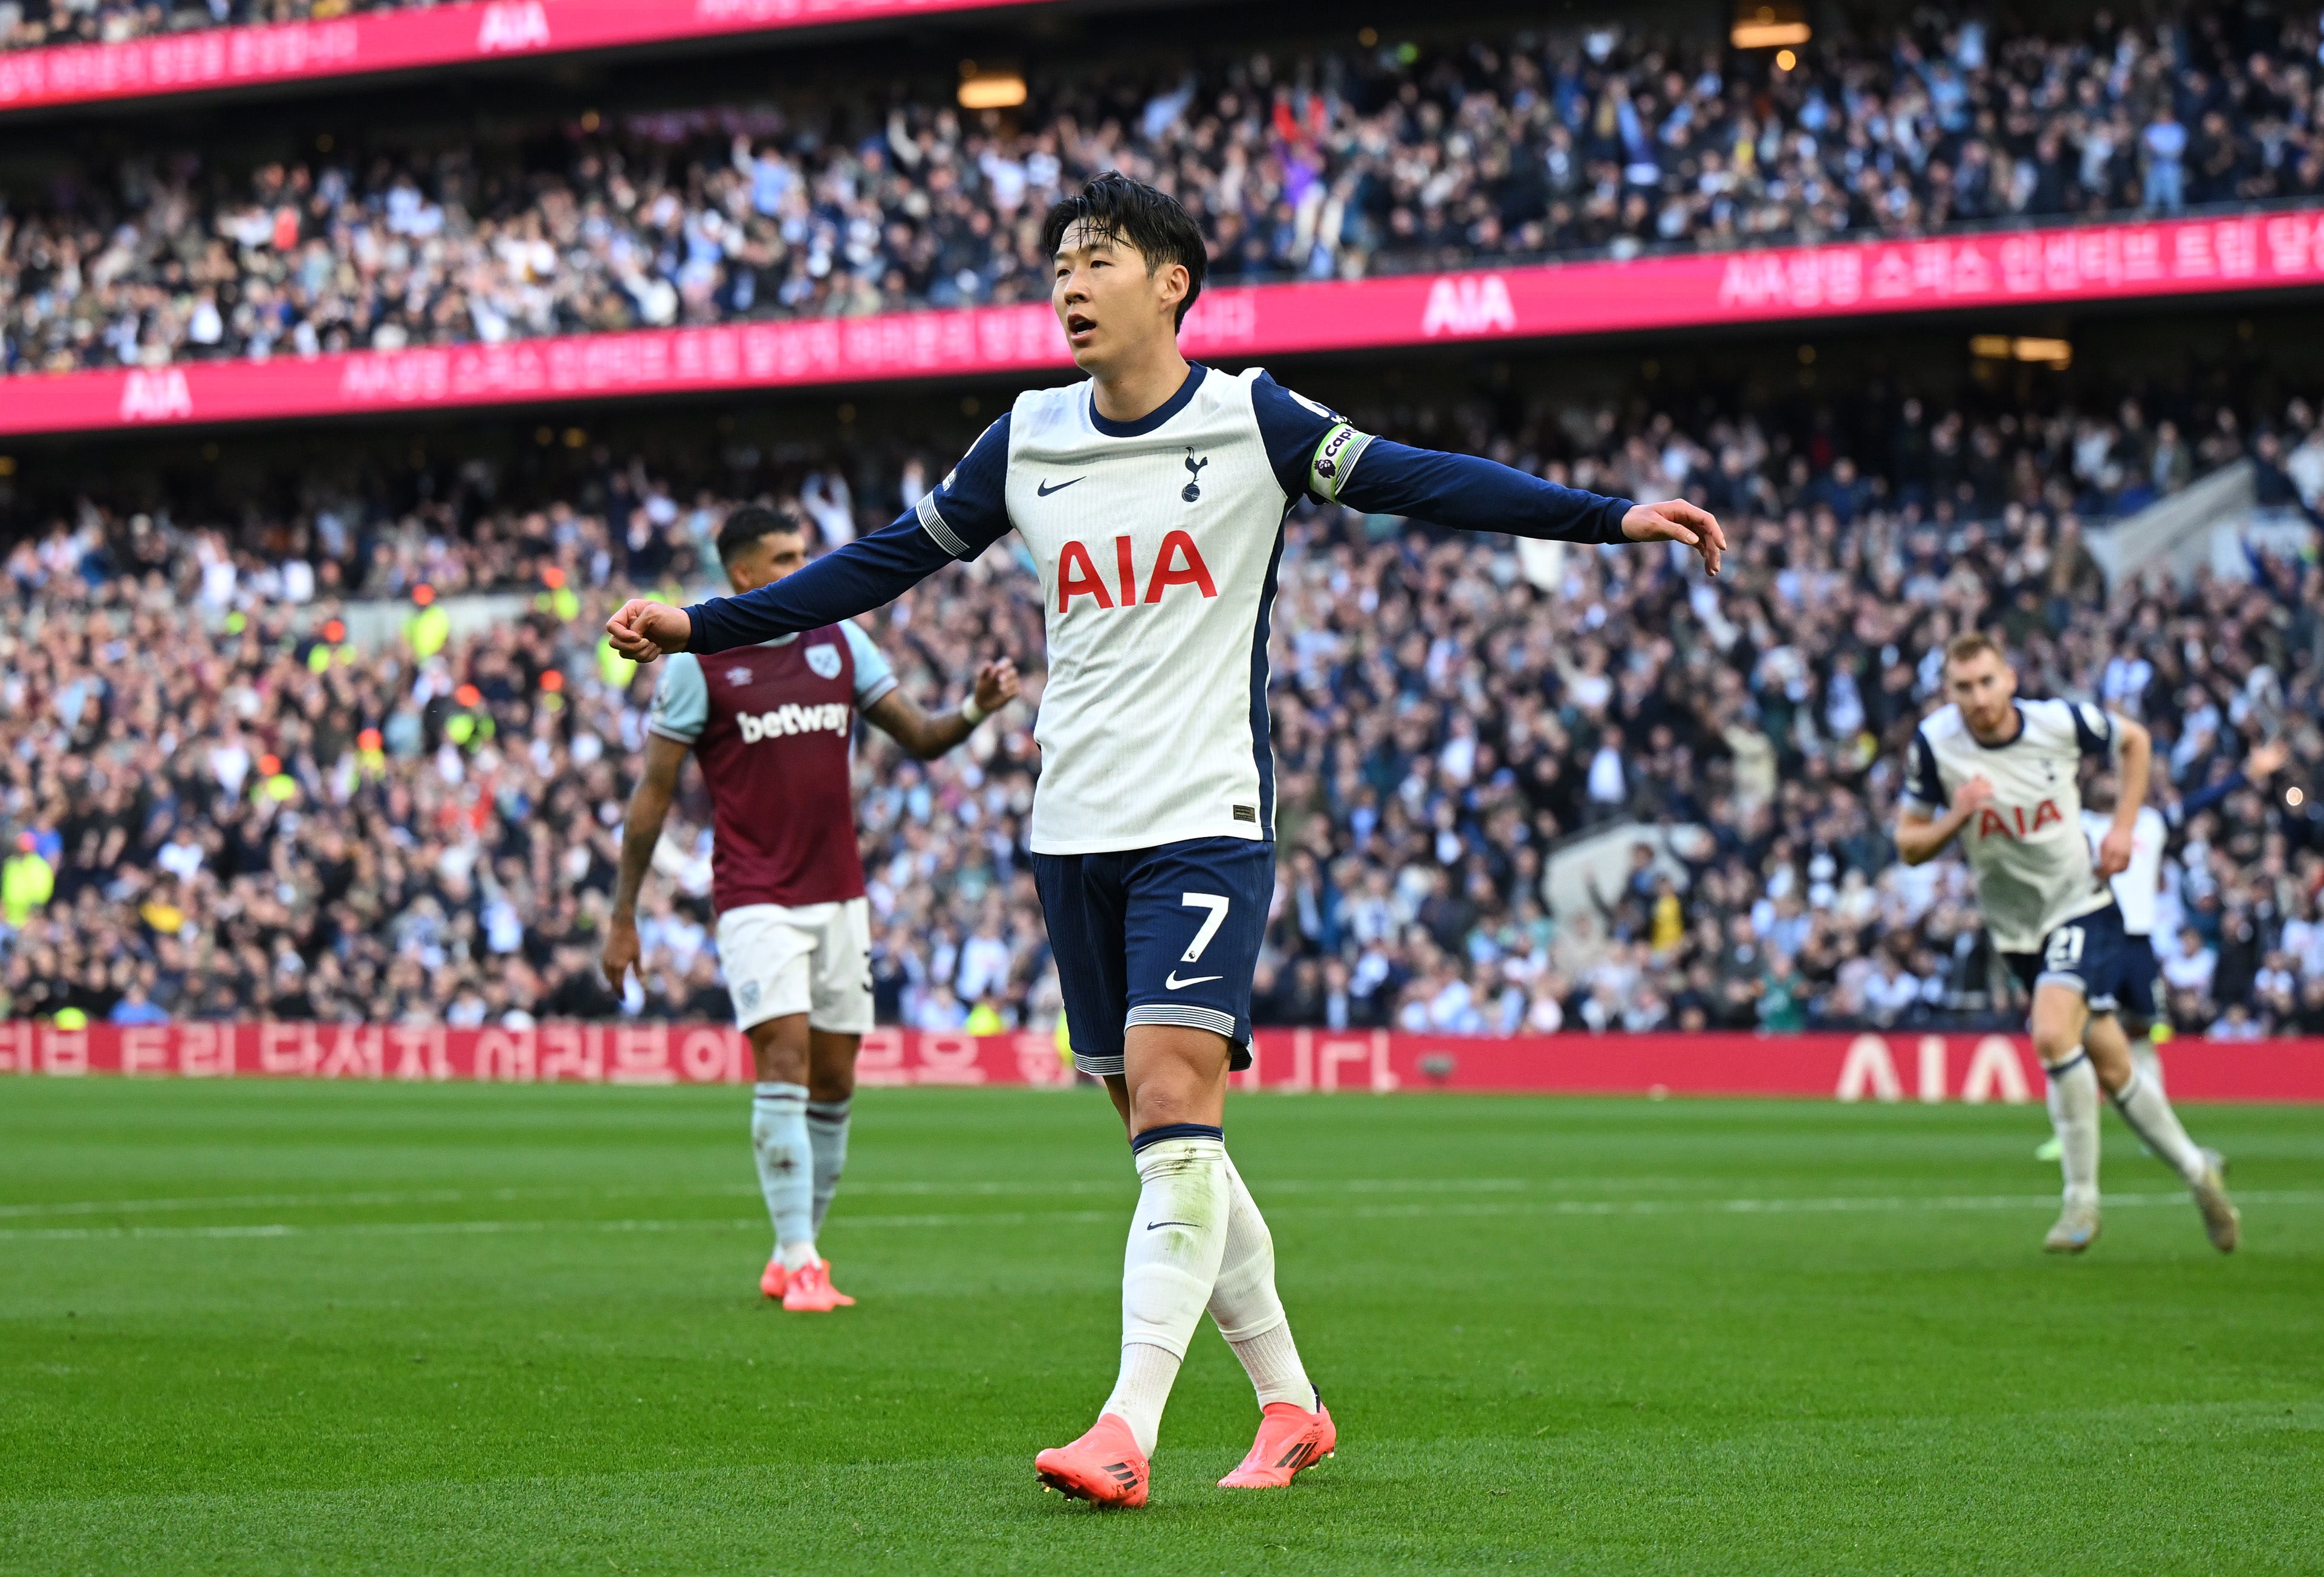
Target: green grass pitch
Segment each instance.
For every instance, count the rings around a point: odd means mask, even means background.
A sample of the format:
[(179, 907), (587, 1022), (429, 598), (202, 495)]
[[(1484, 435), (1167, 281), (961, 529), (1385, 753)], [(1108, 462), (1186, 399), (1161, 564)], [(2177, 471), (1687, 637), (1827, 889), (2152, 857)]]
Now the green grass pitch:
[(2197, 1137), (2229, 1149), (2246, 1210), (2246, 1251), (2220, 1259), (2172, 1180), (2109, 1120), (2106, 1236), (2079, 1260), (2041, 1255), (2055, 1173), (2034, 1161), (2035, 1109), (1361, 1096), (1237, 1098), (1228, 1119), (1236, 1159), (1269, 1216), (1299, 1342), (1342, 1425), (1342, 1452), (1286, 1493), (1231, 1495), (1211, 1487), (1247, 1446), (1256, 1411), (1232, 1356), (1206, 1325), (1177, 1384), (1145, 1511), (1105, 1514), (1038, 1492), (1032, 1453), (1080, 1433), (1111, 1383), (1132, 1169), (1109, 1108), (1095, 1092), (869, 1091), (859, 1101), (851, 1174), (824, 1243), (861, 1307), (829, 1316), (784, 1315), (755, 1291), (766, 1246), (739, 1090), (17, 1081), (0, 1086), (0, 1571), (14, 1572), (1306, 1572), (1398, 1570), (1628, 1572), (2318, 1572), (2324, 1561), (2324, 1116), (2301, 1109), (2192, 1108)]

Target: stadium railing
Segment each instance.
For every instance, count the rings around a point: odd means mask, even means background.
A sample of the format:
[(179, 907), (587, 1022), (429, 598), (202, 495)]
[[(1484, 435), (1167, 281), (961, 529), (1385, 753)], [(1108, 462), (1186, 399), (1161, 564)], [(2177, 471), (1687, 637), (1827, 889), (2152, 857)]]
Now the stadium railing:
[[(1751, 1095), (1881, 1102), (2029, 1103), (2043, 1091), (2041, 1068), (2023, 1036), (1916, 1033), (1556, 1035), (1494, 1039), (1364, 1030), (1259, 1030), (1250, 1070), (1234, 1076), (1239, 1088), (1286, 1093), (1371, 1093), (1434, 1090), (1657, 1095)], [(281, 1076), (418, 1082), (467, 1080), (651, 1084), (745, 1083), (752, 1077), (745, 1041), (730, 1028), (714, 1025), (549, 1023), (521, 1028), (290, 1023), (97, 1025), (80, 1029), (0, 1022), (0, 1074), (219, 1077)], [(1070, 1085), (1074, 1080), (1047, 1031), (992, 1036), (881, 1028), (864, 1038), (857, 1077), (863, 1085)], [(2173, 1043), (2169, 1057), (2172, 1091), (2177, 1099), (2324, 1102), (2324, 1039)]]
[[(1604, 333), (2281, 290), (2324, 283), (2324, 209), (2289, 210), (1899, 240), (1859, 241), (1603, 262), (1500, 267), (1338, 281), (1223, 287), (1207, 292), (1189, 317), (1183, 342), (1191, 355), (1238, 363), (1291, 354), (1537, 339)], [(501, 342), (17, 376), (0, 382), (0, 436), (709, 392), (1062, 371), (1069, 361), (1046, 303), (743, 323)]]
[(326, 20), (215, 28), (100, 43), (54, 45), (0, 54), (0, 114), (42, 107), (266, 86), (633, 46), (1038, 4), (1040, 0), (471, 0), (423, 9), (379, 11)]

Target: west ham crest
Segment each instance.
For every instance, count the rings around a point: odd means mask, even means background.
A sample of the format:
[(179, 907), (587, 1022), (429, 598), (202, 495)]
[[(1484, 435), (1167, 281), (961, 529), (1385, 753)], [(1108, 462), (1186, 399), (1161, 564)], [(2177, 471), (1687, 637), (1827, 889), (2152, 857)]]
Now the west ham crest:
[(826, 643), (808, 648), (805, 653), (807, 665), (813, 673), (823, 679), (834, 679), (841, 673), (842, 663), (841, 654), (835, 646)]

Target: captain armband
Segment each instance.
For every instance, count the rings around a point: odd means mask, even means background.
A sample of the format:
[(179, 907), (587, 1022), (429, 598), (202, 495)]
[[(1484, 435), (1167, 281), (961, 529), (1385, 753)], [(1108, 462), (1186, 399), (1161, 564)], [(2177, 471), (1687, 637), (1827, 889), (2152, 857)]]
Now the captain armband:
[(1364, 434), (1344, 421), (1335, 423), (1318, 444), (1312, 456), (1307, 487), (1314, 495), (1330, 502), (1337, 502), (1340, 491), (1364, 450), (1372, 440), (1371, 435)]

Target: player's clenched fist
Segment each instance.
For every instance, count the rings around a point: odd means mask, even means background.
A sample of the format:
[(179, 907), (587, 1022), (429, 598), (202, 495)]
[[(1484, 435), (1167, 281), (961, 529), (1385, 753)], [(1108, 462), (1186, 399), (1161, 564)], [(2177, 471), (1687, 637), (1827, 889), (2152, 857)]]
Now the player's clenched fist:
[(1672, 540), (1694, 548), (1702, 556), (1707, 573), (1716, 576), (1728, 544), (1721, 526), (1711, 512), (1683, 499), (1634, 505), (1625, 515), (1622, 524), (1624, 537), (1630, 541)]
[(976, 672), (973, 692), (978, 715), (990, 715), (1017, 698), (1020, 692), (1020, 679), (1012, 659), (1005, 656), (984, 663)]
[(1965, 816), (1973, 815), (1993, 798), (1995, 788), (1990, 779), (1980, 774), (1963, 781), (1954, 797), (1954, 807)]
[(624, 604), (607, 622), (605, 633), (616, 651), (640, 664), (687, 650), (691, 635), (690, 621), (685, 611), (646, 599), (633, 599)]

